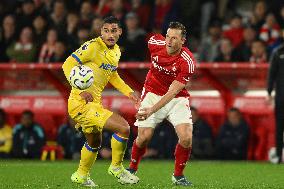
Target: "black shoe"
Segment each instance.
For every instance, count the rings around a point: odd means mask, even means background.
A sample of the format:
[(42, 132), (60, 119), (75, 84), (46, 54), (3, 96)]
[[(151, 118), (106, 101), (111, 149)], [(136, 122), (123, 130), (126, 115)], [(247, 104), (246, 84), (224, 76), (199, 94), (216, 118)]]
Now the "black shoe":
[(186, 177), (182, 175), (183, 176), (174, 176), (173, 174), (172, 179), (173, 184), (181, 186), (192, 186), (192, 183), (186, 179)]
[(133, 169), (129, 168), (125, 169), (132, 174), (135, 175), (136, 175), (137, 171)]

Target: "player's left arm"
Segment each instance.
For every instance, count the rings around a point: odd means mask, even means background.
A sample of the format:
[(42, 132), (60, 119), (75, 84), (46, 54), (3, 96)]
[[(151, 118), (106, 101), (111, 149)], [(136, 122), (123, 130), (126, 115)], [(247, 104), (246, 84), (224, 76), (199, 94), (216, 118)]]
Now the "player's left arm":
[(165, 95), (153, 106), (149, 108), (144, 108), (140, 110), (139, 111), (136, 116), (137, 119), (140, 120), (144, 120), (146, 119), (154, 113), (156, 112), (172, 100), (181, 90), (185, 88), (186, 84), (179, 82), (181, 81), (174, 80), (170, 86), (169, 89)]
[(139, 98), (137, 93), (132, 90), (131, 87), (126, 84), (121, 78), (117, 72), (118, 71), (115, 71), (109, 81), (115, 88), (123, 94), (128, 97), (132, 100), (136, 107), (139, 107), (140, 105), (140, 98)]

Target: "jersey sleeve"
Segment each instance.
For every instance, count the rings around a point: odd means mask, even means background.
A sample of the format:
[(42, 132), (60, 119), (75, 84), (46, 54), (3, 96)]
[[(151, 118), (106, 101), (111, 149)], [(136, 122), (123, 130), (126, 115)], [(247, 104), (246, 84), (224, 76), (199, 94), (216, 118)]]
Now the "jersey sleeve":
[(181, 56), (181, 68), (180, 66), (181, 71), (178, 75), (175, 80), (176, 80), (184, 84), (186, 84), (188, 82), (190, 78), (193, 74), (195, 70), (195, 67), (196, 63), (191, 53), (187, 53), (186, 51), (182, 51)]
[(66, 60), (62, 66), (62, 68), (67, 79), (69, 82), (69, 75), (73, 67), (77, 65), (86, 63), (87, 62), (91, 61), (94, 56), (94, 51), (96, 47), (92, 44), (93, 43), (89, 41), (85, 43), (81, 46), (81, 47), (71, 54)]
[(151, 37), (150, 38), (148, 41), (148, 48), (150, 52), (151, 53), (157, 49), (158, 49), (165, 45), (166, 44), (165, 39), (161, 34), (156, 34)]
[(96, 50), (95, 43), (94, 45), (93, 41), (87, 41), (89, 42), (85, 42), (81, 47), (71, 54), (72, 57), (80, 64), (85, 64), (87, 62), (91, 61), (93, 59), (94, 51)]

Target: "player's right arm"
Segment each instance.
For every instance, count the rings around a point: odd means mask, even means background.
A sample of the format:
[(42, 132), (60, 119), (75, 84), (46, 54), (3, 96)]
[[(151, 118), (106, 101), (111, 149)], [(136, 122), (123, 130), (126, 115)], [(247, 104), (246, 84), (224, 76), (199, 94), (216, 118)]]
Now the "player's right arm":
[(87, 62), (91, 61), (92, 55), (91, 57), (94, 48), (92, 48), (91, 44), (90, 46), (91, 42), (89, 41), (85, 43), (81, 46), (81, 47), (71, 54), (66, 60), (62, 66), (64, 73), (64, 74), (68, 81), (70, 81), (69, 78), (70, 73), (73, 67), (81, 64), (81, 65), (86, 63)]
[[(96, 49), (90, 44), (94, 41), (89, 41), (85, 43), (81, 46), (81, 47), (71, 54), (66, 60), (62, 66), (64, 73), (64, 74), (68, 81), (70, 81), (69, 75), (73, 67), (81, 64), (81, 65), (86, 63), (87, 62), (91, 61), (94, 49)], [(91, 102), (93, 101), (93, 97), (90, 93), (83, 90), (82, 91), (80, 94), (80, 96), (87, 102), (85, 103)]]

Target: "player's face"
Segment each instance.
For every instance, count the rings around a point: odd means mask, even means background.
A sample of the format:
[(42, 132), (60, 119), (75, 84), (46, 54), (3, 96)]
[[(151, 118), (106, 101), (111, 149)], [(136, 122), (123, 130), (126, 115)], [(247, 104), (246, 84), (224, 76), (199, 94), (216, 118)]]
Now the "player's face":
[(121, 28), (115, 23), (110, 24), (108, 23), (104, 23), (101, 29), (101, 36), (103, 40), (108, 47), (111, 47), (115, 45), (119, 38), (122, 32)]
[(169, 28), (167, 31), (166, 38), (166, 45), (167, 53), (171, 55), (175, 55), (179, 53), (185, 41), (185, 39), (186, 38), (182, 37), (181, 30), (177, 29), (173, 29)]

